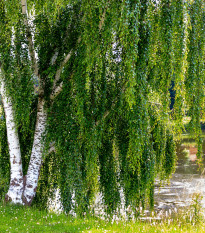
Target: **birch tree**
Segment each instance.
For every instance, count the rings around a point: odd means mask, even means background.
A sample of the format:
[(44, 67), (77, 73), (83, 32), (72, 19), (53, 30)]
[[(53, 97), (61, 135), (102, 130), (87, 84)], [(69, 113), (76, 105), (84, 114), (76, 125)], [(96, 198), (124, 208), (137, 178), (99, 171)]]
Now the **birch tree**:
[[(5, 116), (7, 135), (10, 170), (10, 184), (6, 197), (6, 201), (30, 205), (34, 198), (39, 203), (58, 187), (61, 193), (61, 199), (65, 211), (69, 212), (73, 207), (81, 213), (87, 211), (97, 192), (101, 191), (107, 213), (115, 211), (120, 204), (120, 189), (124, 192), (126, 204), (134, 208), (145, 205), (147, 199), (153, 207), (153, 191), (155, 178), (168, 179), (174, 170), (175, 162), (175, 146), (174, 135), (182, 132), (185, 113), (191, 116), (190, 126), (198, 139), (200, 150), (200, 120), (203, 116), (204, 100), (204, 32), (204, 0), (183, 1), (169, 0), (105, 1), (99, 0), (91, 1), (35, 1), (17, 0), (12, 2), (1, 0), (1, 33), (0, 38), (1, 94)], [(174, 81), (175, 99), (174, 109), (170, 111), (170, 99), (169, 90)], [(5, 145), (1, 143), (2, 151)], [(0, 161), (4, 157), (2, 152)], [(199, 149), (198, 156), (202, 154)]]

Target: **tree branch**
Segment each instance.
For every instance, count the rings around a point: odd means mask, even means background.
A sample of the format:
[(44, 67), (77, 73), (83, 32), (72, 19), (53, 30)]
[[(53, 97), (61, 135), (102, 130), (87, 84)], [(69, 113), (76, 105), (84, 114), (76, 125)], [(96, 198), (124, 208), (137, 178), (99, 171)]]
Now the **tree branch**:
[[(62, 88), (63, 82), (59, 83), (61, 84), (59, 85), (56, 84), (59, 82), (62, 71), (65, 65), (67, 64), (71, 57), (73, 53), (73, 49), (71, 49), (69, 53), (66, 55), (64, 59), (61, 63), (59, 68), (56, 72), (55, 77), (53, 84), (52, 93), (50, 96), (50, 99), (53, 100), (62, 90)], [(107, 7), (106, 7), (102, 15), (102, 17), (99, 24), (99, 30), (100, 32), (104, 23), (106, 11), (107, 11)], [(52, 65), (56, 61), (58, 53), (55, 53), (51, 60)], [(78, 39), (77, 43), (78, 45), (81, 41), (81, 35)], [(71, 77), (73, 75), (72, 73)], [(26, 0), (21, 0), (24, 1)], [(109, 2), (108, 3), (109, 5)]]
[(53, 143), (50, 143), (48, 151), (48, 155), (49, 154), (53, 152), (56, 152), (55, 146), (55, 142), (51, 142)]
[[(100, 122), (106, 119), (109, 115), (113, 109), (116, 105), (117, 103), (118, 97), (116, 97), (112, 103), (111, 108), (109, 110), (105, 111), (105, 112), (102, 117), (102, 118), (95, 122), (95, 125), (98, 126)], [(125, 82), (122, 87), (121, 94), (124, 93), (126, 84), (126, 82)]]
[(51, 100), (54, 100), (57, 95), (62, 91), (63, 87), (63, 82), (61, 82), (54, 90), (51, 94), (50, 97)]
[(109, 0), (107, 4), (109, 4), (107, 6), (106, 6), (102, 15), (102, 17), (99, 24), (99, 31), (101, 31), (103, 25), (105, 20), (105, 17), (108, 6), (110, 4), (110, 2)]
[(56, 49), (56, 51), (52, 57), (51, 60), (50, 64), (53, 65), (54, 65), (57, 59), (59, 53)]
[(31, 58), (32, 66), (33, 71), (36, 76), (39, 77), (39, 71), (37, 62), (35, 54), (34, 45), (32, 38), (32, 35), (29, 27), (27, 15), (27, 1), (25, 0), (21, 0), (22, 12), (22, 13), (24, 16), (24, 22), (26, 29), (26, 34), (29, 46), (29, 53)]
[[(54, 100), (62, 90), (63, 88), (63, 81), (58, 85), (57, 85), (55, 89), (54, 88), (50, 96), (50, 100)], [(73, 79), (72, 78), (74, 74), (74, 72), (72, 72), (69, 78), (69, 79)]]
[[(55, 94), (56, 92), (57, 87), (59, 92), (58, 95), (62, 89), (63, 88), (58, 88), (59, 84), (58, 86), (57, 84), (60, 79), (61, 74), (64, 67), (68, 62), (70, 59), (72, 55), (74, 50), (72, 48), (67, 55), (66, 55), (64, 59), (61, 63), (59, 68), (56, 72), (55, 77), (53, 84), (52, 93), (50, 97), (52, 97), (54, 92)], [(81, 37), (80, 36), (78, 40), (77, 43), (78, 45), (81, 41)], [(61, 81), (60, 86), (62, 83)]]
[(104, 13), (103, 11), (102, 17), (99, 24), (99, 31), (101, 31), (103, 24), (104, 24), (105, 16), (107, 8), (105, 8)]
[(61, 73), (63, 69), (66, 64), (70, 59), (73, 52), (73, 49), (71, 49), (70, 52), (69, 52), (61, 63), (59, 68), (56, 72), (54, 81), (53, 86), (53, 90), (54, 92), (57, 85), (57, 83), (60, 79)]

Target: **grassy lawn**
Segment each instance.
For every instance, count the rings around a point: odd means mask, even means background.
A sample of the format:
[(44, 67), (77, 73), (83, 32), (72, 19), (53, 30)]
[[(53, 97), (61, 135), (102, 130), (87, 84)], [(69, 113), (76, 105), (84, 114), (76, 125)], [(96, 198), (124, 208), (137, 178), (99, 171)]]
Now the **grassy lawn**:
[(105, 221), (99, 219), (89, 218), (82, 219), (78, 218), (72, 218), (67, 216), (63, 214), (58, 215), (53, 213), (48, 213), (45, 211), (40, 211), (36, 209), (9, 205), (5, 206), (0, 203), (0, 232), (88, 232), (94, 232), (98, 233), (103, 232), (120, 232), (124, 233), (137, 232), (190, 232), (205, 232), (205, 224), (202, 220), (197, 224), (191, 223), (183, 218), (182, 217), (183, 221), (176, 218), (175, 220), (169, 219), (159, 222), (151, 222), (151, 223), (139, 221), (135, 222), (127, 222), (121, 221), (117, 223), (115, 222), (113, 223)]

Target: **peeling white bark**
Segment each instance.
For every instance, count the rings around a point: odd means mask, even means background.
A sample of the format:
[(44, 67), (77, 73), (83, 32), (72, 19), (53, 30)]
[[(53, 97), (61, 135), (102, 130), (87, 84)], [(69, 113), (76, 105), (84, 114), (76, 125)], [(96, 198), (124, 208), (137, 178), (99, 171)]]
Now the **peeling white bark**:
[(30, 159), (28, 170), (26, 177), (26, 183), (23, 195), (23, 201), (26, 205), (30, 205), (36, 193), (36, 192), (40, 170), (42, 162), (42, 155), (44, 147), (43, 136), (45, 132), (47, 117), (47, 113), (45, 109), (45, 100), (39, 98), (37, 114), (36, 126), (35, 130), (34, 139), (31, 156)]
[(6, 117), (7, 137), (9, 150), (10, 158), (10, 184), (8, 192), (5, 197), (6, 201), (10, 201), (14, 203), (21, 203), (22, 205), (23, 182), (23, 178), (22, 165), (20, 147), (19, 139), (17, 131), (17, 128), (14, 119), (14, 113), (12, 103), (10, 97), (7, 95), (4, 81), (1, 78), (1, 94), (4, 107), (4, 110)]

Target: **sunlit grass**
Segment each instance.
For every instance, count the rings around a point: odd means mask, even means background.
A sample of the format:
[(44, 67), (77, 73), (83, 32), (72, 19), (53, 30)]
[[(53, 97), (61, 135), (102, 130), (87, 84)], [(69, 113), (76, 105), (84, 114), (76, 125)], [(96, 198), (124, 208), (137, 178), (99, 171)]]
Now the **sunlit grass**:
[(45, 211), (40, 211), (37, 209), (11, 205), (6, 205), (0, 204), (0, 232), (87, 232), (85, 233), (92, 232), (120, 232), (124, 233), (137, 232), (200, 232), (205, 232), (205, 224), (203, 219), (199, 213), (194, 214), (193, 209), (188, 210), (190, 211), (185, 210), (173, 215), (167, 216), (165, 214), (161, 221), (154, 218), (148, 222), (142, 221), (122, 221), (114, 222), (106, 221), (96, 218), (77, 218), (69, 217), (64, 214), (57, 215), (53, 213), (49, 213)]

